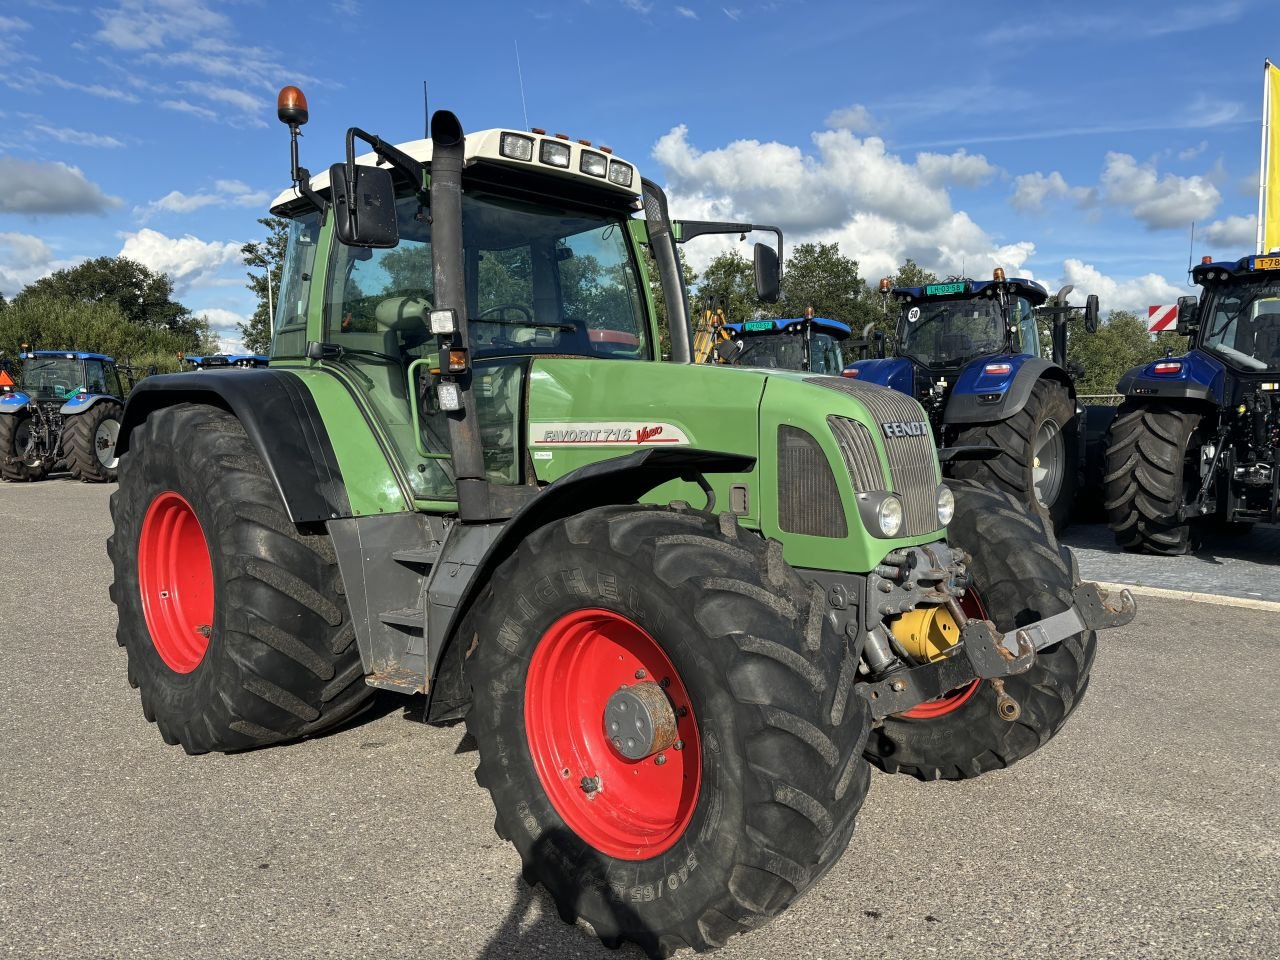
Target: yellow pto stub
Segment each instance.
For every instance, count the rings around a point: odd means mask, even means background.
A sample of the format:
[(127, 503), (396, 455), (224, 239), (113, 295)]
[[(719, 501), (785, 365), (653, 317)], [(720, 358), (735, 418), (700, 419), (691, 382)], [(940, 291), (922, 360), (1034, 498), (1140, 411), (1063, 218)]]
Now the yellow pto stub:
[(929, 605), (920, 607), (901, 615), (889, 624), (894, 637), (900, 647), (918, 662), (923, 663), (940, 658), (959, 641), (960, 630), (949, 610), (944, 606)]

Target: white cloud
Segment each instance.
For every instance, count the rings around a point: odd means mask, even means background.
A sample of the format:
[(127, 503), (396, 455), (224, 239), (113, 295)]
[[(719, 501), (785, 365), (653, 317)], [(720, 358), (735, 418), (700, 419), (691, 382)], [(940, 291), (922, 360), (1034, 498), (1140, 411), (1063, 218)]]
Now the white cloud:
[(623, 6), (639, 14), (644, 15), (650, 13), (652, 9), (652, 3), (645, 2), (645, 0), (620, 0)]
[(78, 213), (100, 213), (123, 205), (119, 198), (106, 195), (100, 187), (87, 179), (79, 168), (58, 162), (26, 160), (0, 154), (0, 180), (5, 186), (0, 193), (0, 213), (51, 214)]
[(36, 124), (32, 129), (60, 142), (74, 145), (103, 148), (116, 148), (123, 147), (124, 143), (116, 138), (111, 136), (76, 130), (72, 128), (62, 127), (55, 127), (44, 124)]
[(1205, 225), (1197, 230), (1197, 238), (1223, 248), (1220, 255), (1216, 255), (1214, 259), (1236, 259), (1236, 250), (1247, 252), (1252, 251), (1256, 242), (1257, 232), (1257, 215), (1231, 216)]
[(192, 287), (221, 285), (216, 275), (224, 267), (241, 264), (240, 244), (233, 242), (207, 242), (189, 234), (175, 239), (148, 227), (137, 232), (124, 234), (124, 243), (118, 255), (137, 261), (155, 271), (166, 273), (173, 279), (176, 293), (181, 294)]
[(1197, 157), (1204, 153), (1208, 146), (1208, 140), (1202, 140), (1195, 146), (1184, 149), (1178, 152), (1177, 156), (1179, 160), (1188, 161)]
[(247, 323), (249, 317), (224, 308), (211, 307), (195, 309), (191, 313), (207, 320), (212, 334), (218, 339), (220, 351), (224, 353), (239, 353), (244, 349), (238, 324)]
[(1, 82), (13, 89), (26, 92), (33, 92), (49, 87), (85, 93), (97, 97), (114, 101), (135, 104), (139, 102), (138, 96), (126, 90), (97, 83), (83, 84), (42, 70), (25, 70), (21, 72), (10, 72), (0, 78)]
[(831, 129), (844, 130), (857, 134), (873, 131), (877, 125), (869, 110), (863, 104), (854, 104), (832, 111), (825, 119), (826, 126)]
[(158, 104), (163, 108), (179, 112), (187, 113), (206, 120), (215, 121), (219, 118), (216, 112), (210, 109), (184, 101), (166, 100)]
[(267, 191), (256, 191), (241, 181), (220, 179), (215, 181), (213, 192), (207, 191), (189, 194), (174, 190), (144, 206), (134, 207), (134, 213), (144, 222), (157, 213), (187, 214), (209, 206), (263, 207), (269, 198)]
[(687, 7), (681, 6), (676, 6), (675, 10), (678, 15), (682, 17), (695, 20), (699, 19), (698, 14), (693, 10)]
[[(828, 130), (812, 134), (813, 153), (780, 142), (736, 141), (706, 152), (689, 144), (687, 128), (680, 125), (658, 140), (652, 155), (664, 167), (673, 216), (719, 220), (741, 220), (784, 225), (790, 242), (838, 242), (843, 253), (858, 260), (865, 278), (894, 272), (907, 256), (942, 275), (964, 271), (975, 277), (997, 265), (1025, 273), (1024, 266), (1036, 248), (1028, 241), (1002, 243), (991, 237), (964, 212), (954, 210), (945, 183), (977, 184), (997, 172), (984, 158), (959, 151), (951, 155), (920, 154), (913, 163), (887, 151), (883, 140), (874, 136), (860, 139), (847, 130)], [(734, 247), (736, 238), (701, 238), (684, 250), (696, 271), (721, 251)]]
[(214, 87), (198, 84), (183, 85), (191, 92), (198, 93), (212, 101), (227, 104), (247, 114), (256, 114), (266, 111), (266, 102), (261, 98), (237, 89), (222, 87)]
[(1064, 262), (1063, 282), (1075, 285), (1071, 300), (1082, 302), (1087, 294), (1098, 294), (1103, 313), (1112, 310), (1127, 310), (1145, 318), (1147, 306), (1162, 304), (1172, 304), (1185, 292), (1168, 281), (1165, 277), (1152, 273), (1123, 280), (1117, 280), (1102, 273), (1097, 268), (1073, 257)]
[(1015, 178), (1015, 189), (1010, 201), (1014, 208), (1022, 212), (1038, 212), (1044, 209), (1045, 200), (1069, 198), (1081, 206), (1088, 206), (1094, 201), (1094, 191), (1090, 188), (1069, 185), (1060, 172), (1053, 171), (1047, 175), (1039, 172), (1022, 175)]
[(229, 22), (225, 16), (212, 10), (202, 0), (122, 0), (115, 10), (99, 10), (97, 14), (103, 25), (96, 38), (120, 50), (138, 51), (161, 48), (171, 41), (184, 41), (210, 33), (220, 33), (226, 30)]
[(1139, 164), (1131, 155), (1112, 152), (1107, 154), (1100, 185), (1102, 194), (1108, 202), (1125, 207), (1150, 230), (1183, 227), (1191, 222), (1204, 219), (1213, 213), (1221, 199), (1218, 189), (1204, 176), (1182, 177), (1168, 173), (1160, 176), (1153, 164)]
[(733, 21), (738, 21), (741, 17), (742, 12), (740, 8), (721, 8), (726, 17)]

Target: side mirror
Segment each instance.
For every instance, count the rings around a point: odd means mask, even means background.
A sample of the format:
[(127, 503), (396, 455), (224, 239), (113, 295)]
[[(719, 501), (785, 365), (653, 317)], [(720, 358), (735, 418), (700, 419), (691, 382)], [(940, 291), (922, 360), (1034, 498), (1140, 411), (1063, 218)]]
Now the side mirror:
[(1178, 309), (1176, 325), (1176, 334), (1184, 336), (1191, 336), (1198, 326), (1197, 317), (1198, 298), (1193, 295), (1178, 297), (1177, 305)]
[(375, 166), (355, 165), (350, 170), (344, 162), (330, 166), (330, 177), (335, 227), (339, 239), (344, 245), (363, 248), (393, 248), (399, 243), (394, 186), (390, 170)]
[(741, 341), (729, 340), (723, 340), (716, 344), (714, 350), (718, 360), (724, 364), (732, 364), (743, 351), (744, 345)]
[(1099, 322), (1099, 297), (1095, 294), (1091, 294), (1087, 297), (1085, 306), (1084, 317), (1085, 329), (1087, 333), (1092, 334), (1097, 331)]
[(754, 247), (754, 263), (755, 283), (757, 299), (766, 303), (776, 303), (780, 296), (780, 265), (777, 253), (773, 248), (762, 243), (756, 243)]

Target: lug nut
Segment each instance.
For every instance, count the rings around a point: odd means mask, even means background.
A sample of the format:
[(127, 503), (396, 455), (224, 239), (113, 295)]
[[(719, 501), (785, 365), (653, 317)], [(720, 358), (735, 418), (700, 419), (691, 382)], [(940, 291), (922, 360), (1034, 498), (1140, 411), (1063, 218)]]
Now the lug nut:
[(683, 750), (684, 746), (684, 741), (678, 739), (673, 743), (673, 748), (678, 751)]
[(666, 758), (664, 754), (658, 754), (655, 758), (655, 764), (659, 766), (666, 764)]
[(647, 676), (647, 672), (643, 668), (635, 671), (634, 677), (638, 680), (642, 680)]
[(890, 685), (892, 690), (896, 692), (901, 692), (905, 690), (905, 683), (901, 680), (893, 680)]
[(581, 781), (581, 788), (585, 794), (591, 794), (595, 792), (599, 789), (599, 777), (586, 777), (584, 776)]

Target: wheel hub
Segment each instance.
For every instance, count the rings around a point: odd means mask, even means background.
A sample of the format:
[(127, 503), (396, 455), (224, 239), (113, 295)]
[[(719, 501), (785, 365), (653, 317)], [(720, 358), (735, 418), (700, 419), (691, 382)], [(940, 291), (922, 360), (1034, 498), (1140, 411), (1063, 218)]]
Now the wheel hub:
[(960, 633), (959, 628), (953, 616), (944, 605), (921, 606), (898, 617), (891, 627), (894, 638), (905, 652), (921, 664), (944, 657), (947, 651), (958, 642)]
[(677, 741), (677, 727), (675, 710), (659, 683), (648, 681), (621, 687), (611, 695), (605, 705), (604, 718), (605, 732), (615, 750), (628, 760), (640, 760), (670, 747)]

